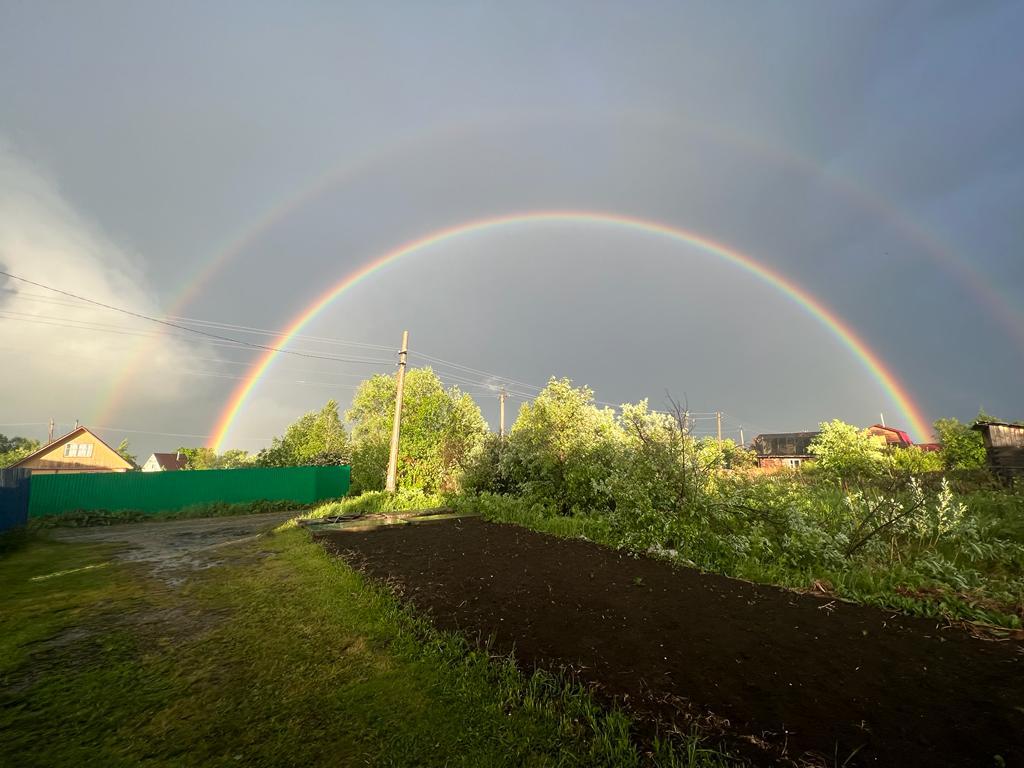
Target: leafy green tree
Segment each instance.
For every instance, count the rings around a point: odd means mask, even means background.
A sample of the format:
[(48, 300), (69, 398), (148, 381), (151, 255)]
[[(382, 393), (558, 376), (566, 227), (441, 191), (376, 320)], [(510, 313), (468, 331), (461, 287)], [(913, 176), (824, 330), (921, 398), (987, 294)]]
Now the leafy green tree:
[(592, 390), (587, 387), (574, 387), (569, 379), (552, 378), (534, 401), (523, 405), (509, 435), (501, 463), (502, 475), (518, 490), (553, 502), (565, 515), (577, 511), (594, 511), (608, 506), (610, 498), (604, 485), (608, 479), (623, 433), (611, 408), (598, 409), (594, 403)]
[(249, 467), (254, 465), (256, 457), (241, 449), (229, 449), (217, 457), (217, 462), (218, 468), (231, 469)]
[(213, 449), (206, 447), (180, 447), (177, 452), (184, 457), (186, 463), (184, 469), (193, 470), (220, 469), (229, 469), (253, 466), (256, 457), (241, 449), (230, 449), (219, 455), (215, 453)]
[(908, 475), (916, 475), (933, 472), (940, 472), (944, 467), (941, 452), (930, 451), (926, 452), (914, 445), (904, 448), (895, 447), (887, 448), (886, 461), (889, 469), (895, 474)]
[(212, 448), (204, 447), (179, 447), (178, 452), (185, 460), (185, 469), (192, 470), (197, 470), (216, 469), (220, 468), (220, 463), (217, 455)]
[(270, 447), (260, 451), (255, 460), (256, 465), (267, 467), (314, 465), (327, 466), (347, 463), (350, 459), (350, 449), (348, 437), (339, 415), (337, 401), (329, 400), (321, 410), (308, 412), (289, 426), (283, 436), (274, 438)]
[[(465, 468), (487, 433), (487, 426), (479, 408), (470, 396), (456, 388), (446, 389), (431, 368), (413, 368), (406, 371), (399, 448), (398, 481), (400, 487), (432, 492), (454, 490), (458, 488)], [(345, 418), (352, 424), (353, 488), (362, 491), (383, 489), (389, 454), (397, 383), (392, 376), (377, 375), (361, 383)]]
[[(965, 470), (980, 469), (986, 467), (986, 455), (982, 436), (979, 432), (955, 418), (938, 419), (933, 425), (942, 449), (941, 454), (945, 468), (952, 470)], [(982, 411), (977, 420), (989, 420)]]
[(867, 429), (863, 430), (838, 420), (820, 424), (820, 434), (810, 443), (809, 452), (816, 457), (817, 469), (844, 480), (863, 478), (874, 474), (884, 468), (885, 460), (885, 438), (872, 435)]
[(38, 440), (17, 436), (10, 437), (0, 434), (0, 467), (6, 467), (21, 460), (40, 448), (41, 444)]
[(130, 452), (129, 443), (127, 438), (123, 438), (116, 451), (119, 455), (134, 466), (138, 467), (136, 456)]

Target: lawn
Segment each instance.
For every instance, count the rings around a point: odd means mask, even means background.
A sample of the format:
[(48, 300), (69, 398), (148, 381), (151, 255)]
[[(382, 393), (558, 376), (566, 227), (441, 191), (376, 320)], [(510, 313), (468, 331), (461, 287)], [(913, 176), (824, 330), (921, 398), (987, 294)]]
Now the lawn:
[(223, 765), (469, 765), (724, 765), (728, 761), (681, 733), (637, 742), (627, 715), (599, 707), (589, 694), (545, 673), (524, 676), (509, 660), (471, 649), (455, 635), (440, 633), (402, 607), (395, 598), (313, 544), (304, 530), (291, 528), (218, 550), (218, 565), (189, 572), (183, 581), (154, 575), (145, 564), (119, 559), (110, 545), (56, 543), (39, 531), (6, 540), (0, 558), (0, 578), (5, 585), (0, 611), (0, 764), (16, 766)]

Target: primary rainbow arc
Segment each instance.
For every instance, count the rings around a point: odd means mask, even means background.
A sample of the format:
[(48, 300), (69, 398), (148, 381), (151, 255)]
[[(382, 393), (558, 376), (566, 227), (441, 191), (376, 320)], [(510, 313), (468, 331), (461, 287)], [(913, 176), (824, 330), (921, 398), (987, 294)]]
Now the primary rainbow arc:
[[(592, 211), (554, 210), (529, 212), (478, 219), (437, 230), (389, 251), (345, 276), (301, 311), (277, 336), (271, 346), (281, 348), (286, 347), (299, 332), (345, 292), (379, 270), (405, 257), (450, 240), (490, 230), (542, 223), (577, 223), (616, 227), (662, 237), (697, 248), (732, 263), (777, 289), (793, 300), (823, 325), (850, 350), (886, 393), (918, 438), (929, 436), (931, 431), (924, 414), (897, 377), (851, 327), (796, 283), (741, 252), (691, 231), (650, 220), (620, 214)], [(235, 420), (258, 383), (280, 353), (268, 350), (255, 362), (233, 393), (218, 419), (208, 446), (219, 452)]]

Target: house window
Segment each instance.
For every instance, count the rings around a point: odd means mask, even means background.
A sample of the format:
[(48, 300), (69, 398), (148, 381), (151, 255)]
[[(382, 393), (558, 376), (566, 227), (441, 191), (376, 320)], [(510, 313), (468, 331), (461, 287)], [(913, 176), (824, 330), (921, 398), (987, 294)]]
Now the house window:
[(788, 458), (784, 460), (786, 466), (792, 468), (799, 468), (804, 460), (800, 458)]
[(93, 443), (67, 443), (64, 448), (64, 457), (82, 457), (87, 458), (93, 455)]

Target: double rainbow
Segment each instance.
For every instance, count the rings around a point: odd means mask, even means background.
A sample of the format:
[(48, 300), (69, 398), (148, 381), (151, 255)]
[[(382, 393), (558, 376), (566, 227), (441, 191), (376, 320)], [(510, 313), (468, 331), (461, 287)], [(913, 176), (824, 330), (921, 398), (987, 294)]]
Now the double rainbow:
[[(896, 376), (856, 333), (852, 328), (797, 284), (745, 254), (693, 232), (653, 221), (619, 214), (591, 211), (554, 210), (529, 212), (473, 220), (435, 231), (393, 249), (342, 278), (300, 312), (274, 340), (270, 346), (283, 348), (326, 308), (347, 291), (381, 269), (403, 258), (449, 241), (479, 233), (521, 226), (549, 223), (605, 226), (657, 236), (700, 249), (733, 264), (780, 291), (790, 298), (824, 326), (850, 350), (886, 393), (917, 437), (927, 437), (931, 432), (927, 419)], [(209, 447), (220, 451), (233, 424), (252, 392), (280, 353), (268, 350), (255, 362), (235, 389), (217, 421)]]

